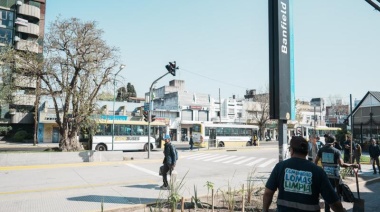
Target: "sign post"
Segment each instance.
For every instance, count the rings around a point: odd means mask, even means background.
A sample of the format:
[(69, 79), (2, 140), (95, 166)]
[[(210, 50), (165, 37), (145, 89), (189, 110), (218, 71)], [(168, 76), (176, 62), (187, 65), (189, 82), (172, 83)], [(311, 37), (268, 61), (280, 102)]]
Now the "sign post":
[(290, 16), (290, 0), (268, 0), (269, 35), (269, 87), (270, 119), (278, 119), (279, 145), (279, 161), (284, 160), (288, 140), (287, 135), (287, 122), (290, 118), (291, 108), (291, 77), (290, 73), (291, 65), (290, 58), (292, 48), (290, 36), (291, 29)]

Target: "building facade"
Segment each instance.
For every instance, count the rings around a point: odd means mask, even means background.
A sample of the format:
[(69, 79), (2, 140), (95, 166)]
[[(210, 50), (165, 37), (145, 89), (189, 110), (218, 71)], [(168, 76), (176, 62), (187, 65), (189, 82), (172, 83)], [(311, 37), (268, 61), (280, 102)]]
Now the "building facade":
[[(42, 54), (43, 50), (42, 48), (45, 24), (45, 18), (46, 0), (8, 0), (4, 1), (0, 1), (1, 24), (0, 27), (0, 48), (11, 45), (17, 50), (24, 51), (29, 51), (38, 54)], [(11, 83), (15, 89), (13, 90), (10, 98), (12, 102), (1, 101), (0, 119), (2, 125), (10, 125), (15, 130), (20, 127), (33, 129), (34, 125), (34, 106), (36, 99), (35, 91), (37, 86), (36, 79), (29, 77), (12, 74), (11, 80), (0, 79), (0, 83)]]
[(373, 138), (378, 142), (380, 138), (380, 92), (376, 91), (368, 91), (367, 93), (359, 103), (354, 109), (352, 113), (353, 117), (353, 137), (356, 142), (363, 143), (369, 142), (370, 139)]

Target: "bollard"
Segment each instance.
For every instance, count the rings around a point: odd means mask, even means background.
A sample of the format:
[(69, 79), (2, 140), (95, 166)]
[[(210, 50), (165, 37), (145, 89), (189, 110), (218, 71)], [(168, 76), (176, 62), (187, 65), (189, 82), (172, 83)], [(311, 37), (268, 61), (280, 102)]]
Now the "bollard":
[(176, 181), (177, 177), (178, 174), (176, 170), (172, 170), (174, 171), (171, 171), (170, 178), (170, 182), (172, 186), (174, 186)]

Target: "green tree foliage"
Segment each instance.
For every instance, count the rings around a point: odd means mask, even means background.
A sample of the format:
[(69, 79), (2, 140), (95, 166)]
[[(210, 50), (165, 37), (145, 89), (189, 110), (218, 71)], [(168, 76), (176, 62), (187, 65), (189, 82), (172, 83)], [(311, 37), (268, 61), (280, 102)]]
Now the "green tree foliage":
[(136, 92), (134, 86), (129, 82), (128, 81), (127, 88), (127, 89), (124, 87), (119, 88), (117, 91), (117, 95), (116, 100), (119, 101), (129, 101), (129, 98), (132, 97), (136, 97)]

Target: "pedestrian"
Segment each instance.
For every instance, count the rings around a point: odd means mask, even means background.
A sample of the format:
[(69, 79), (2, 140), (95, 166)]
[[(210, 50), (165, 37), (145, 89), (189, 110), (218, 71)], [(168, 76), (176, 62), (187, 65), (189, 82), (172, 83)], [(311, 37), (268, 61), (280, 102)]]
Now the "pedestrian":
[(321, 141), (319, 136), (316, 137), (316, 142), (318, 149), (318, 150), (324, 146), (324, 145)]
[(257, 146), (257, 142), (258, 138), (256, 134), (254, 134), (253, 139), (253, 146)]
[[(339, 189), (340, 175), (340, 167), (349, 167), (358, 168), (358, 164), (352, 164), (344, 163), (342, 159), (341, 158), (341, 152), (337, 149), (334, 147), (335, 137), (329, 135), (325, 141), (326, 142), (325, 146), (321, 148), (318, 152), (318, 154), (314, 162), (316, 164), (318, 164), (319, 160), (321, 160), (323, 169), (327, 175), (331, 185), (335, 190), (335, 188)], [(329, 204), (325, 204), (325, 212), (329, 212), (330, 210), (330, 206)], [(340, 193), (339, 191), (336, 193)]]
[(193, 137), (191, 133), (190, 135), (190, 139), (189, 143), (190, 147), (190, 150), (193, 150), (193, 144), (194, 146)]
[(310, 136), (308, 144), (308, 160), (313, 162), (315, 159), (317, 155), (318, 151), (317, 141), (317, 137), (315, 136)]
[(289, 150), (290, 152), (291, 158), (278, 163), (276, 165), (272, 171), (267, 182), (263, 198), (263, 211), (268, 211), (270, 205), (274, 194), (278, 188), (277, 211), (320, 211), (319, 200), (319, 195), (321, 194), (328, 204), (336, 211), (345, 211), (340, 201), (338, 196), (334, 191), (330, 183), (326, 174), (321, 167), (319, 167), (306, 159), (308, 152), (308, 142), (301, 136), (295, 136), (291, 138)]
[(351, 149), (352, 147), (352, 152), (356, 151), (355, 150), (355, 145), (353, 145), (353, 143), (351, 139), (351, 136), (347, 134), (346, 137), (346, 141), (344, 143), (344, 162), (346, 163), (350, 163), (354, 162), (352, 160), (353, 155), (351, 155)]
[(361, 166), (360, 162), (362, 153), (362, 149), (360, 145), (361, 144), (356, 143), (356, 147), (355, 148), (356, 150), (354, 152), (354, 157), (356, 162), (359, 166), (359, 171), (362, 172), (361, 167)]
[(375, 162), (378, 168), (379, 174), (380, 174), (379, 158), (380, 154), (380, 148), (376, 143), (375, 139), (371, 139), (371, 143), (372, 142), (369, 148), (369, 154), (372, 162), (373, 170), (374, 171), (373, 174), (375, 174), (377, 173), (375, 165)]
[(163, 180), (163, 184), (160, 188), (165, 190), (169, 190), (170, 188), (167, 178), (167, 173), (170, 172), (169, 174), (171, 175), (172, 171), (173, 171), (176, 164), (176, 154), (174, 148), (172, 147), (171, 140), (170, 136), (168, 134), (164, 136), (165, 145), (164, 146), (164, 152), (163, 150), (164, 156), (162, 172)]

